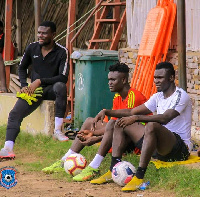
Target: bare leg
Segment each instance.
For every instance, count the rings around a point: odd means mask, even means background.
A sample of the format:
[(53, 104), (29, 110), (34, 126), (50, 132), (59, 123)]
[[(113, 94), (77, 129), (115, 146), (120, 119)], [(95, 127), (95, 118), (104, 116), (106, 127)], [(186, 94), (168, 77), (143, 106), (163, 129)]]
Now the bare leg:
[(97, 155), (98, 154), (102, 156), (105, 157), (109, 150), (112, 146), (113, 133), (114, 131), (115, 120), (112, 120), (112, 119), (107, 123), (104, 135), (102, 140), (101, 143), (100, 147), (99, 147)]
[[(81, 142), (80, 144), (80, 140), (76, 137), (70, 149), (75, 152), (78, 153), (85, 147)], [(93, 122), (93, 119), (95, 119), (90, 117), (86, 119), (81, 128), (81, 130), (91, 130), (91, 126)], [(99, 121), (97, 124), (96, 130), (105, 128), (106, 126), (106, 122), (103, 123), (103, 126)]]
[(137, 168), (136, 174), (132, 179), (126, 186), (122, 188), (122, 191), (133, 191), (137, 190), (140, 185), (142, 184), (145, 173), (150, 160), (152, 155), (155, 150), (157, 150), (159, 154), (164, 155), (170, 153), (172, 149), (176, 142), (176, 138), (173, 133), (166, 129), (165, 127), (158, 123), (152, 122), (151, 122), (147, 124), (143, 130), (144, 130), (144, 139), (141, 154), (139, 165), (138, 170)]
[(112, 147), (113, 151), (112, 156), (115, 157), (121, 157), (127, 145), (131, 140), (135, 143), (136, 143), (141, 139), (144, 134), (144, 127), (142, 124), (138, 123), (134, 123), (134, 124), (128, 126), (123, 129), (123, 128), (116, 125), (115, 124), (115, 129), (113, 137), (113, 142)]
[[(111, 120), (106, 124), (106, 125), (102, 141), (99, 149), (98, 152), (88, 166), (79, 174), (74, 177), (73, 178), (74, 181), (84, 181), (92, 179), (99, 171), (99, 167), (104, 158), (111, 146), (112, 142), (112, 136), (114, 124), (115, 121)], [(100, 130), (102, 128), (102, 124), (100, 128), (98, 124), (96, 128)], [(84, 124), (84, 129), (88, 129), (90, 130), (92, 128), (86, 128), (86, 124)], [(91, 124), (88, 125), (91, 127)], [(76, 143), (77, 147), (79, 146)], [(73, 148), (75, 148), (74, 145)]]
[[(116, 125), (116, 121), (114, 122), (110, 122), (110, 120), (106, 127), (106, 131), (103, 138), (102, 142), (97, 155), (96, 156), (100, 155), (105, 156), (107, 152), (111, 146), (111, 142), (112, 144), (112, 149), (113, 147), (112, 154), (112, 160), (110, 168), (110, 170), (99, 178), (91, 181), (92, 184), (100, 184), (108, 182), (110, 180), (112, 180), (112, 176), (111, 171), (112, 171), (112, 167), (121, 160), (122, 152), (123, 154), (124, 150), (131, 141), (132, 140), (125, 132), (123, 128)], [(131, 128), (135, 129), (135, 133), (133, 135), (134, 142), (136, 142), (142, 137), (144, 132), (140, 132), (141, 128), (145, 127), (137, 123), (137, 124), (127, 127), (126, 130), (131, 130)], [(108, 125), (110, 123), (110, 127), (108, 130)], [(97, 164), (100, 165), (100, 162)]]
[(101, 163), (108, 152), (112, 145), (113, 133), (114, 128), (115, 120), (112, 120), (112, 119), (107, 123), (106, 127), (101, 144), (99, 148), (97, 153), (89, 165), (91, 167), (94, 169), (98, 169)]
[(145, 128), (145, 132), (144, 139), (143, 143), (141, 156), (140, 158), (139, 167), (145, 168), (147, 167), (152, 155), (155, 150), (161, 155), (166, 155), (171, 152), (172, 149), (176, 142), (176, 138), (173, 133), (165, 128), (165, 127), (158, 123), (152, 122), (153, 123), (148, 123)]

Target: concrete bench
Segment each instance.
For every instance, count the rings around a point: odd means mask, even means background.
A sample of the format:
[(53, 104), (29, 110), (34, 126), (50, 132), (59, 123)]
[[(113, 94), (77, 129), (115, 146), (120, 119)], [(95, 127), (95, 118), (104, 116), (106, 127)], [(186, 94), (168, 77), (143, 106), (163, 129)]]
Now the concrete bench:
[(195, 126), (192, 126), (191, 129), (191, 135), (193, 140), (200, 145), (200, 128)]
[[(41, 133), (45, 135), (51, 135), (53, 132), (54, 128), (55, 108), (55, 102), (53, 101), (44, 100), (40, 106), (31, 114), (25, 118), (24, 119), (21, 125), (21, 130), (30, 133), (34, 135), (37, 134)], [(1, 93), (0, 96), (0, 125), (7, 124), (8, 116), (10, 111), (11, 111), (17, 100), (16, 95), (11, 93)]]

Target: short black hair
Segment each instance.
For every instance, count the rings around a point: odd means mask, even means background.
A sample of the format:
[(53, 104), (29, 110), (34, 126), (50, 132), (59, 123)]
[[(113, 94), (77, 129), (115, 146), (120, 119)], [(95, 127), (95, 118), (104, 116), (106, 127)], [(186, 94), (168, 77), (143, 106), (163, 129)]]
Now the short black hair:
[(162, 63), (158, 63), (156, 66), (156, 70), (162, 69), (166, 69), (168, 72), (171, 77), (171, 75), (175, 76), (175, 71), (173, 65), (169, 62), (160, 62)]
[(53, 33), (56, 32), (56, 26), (54, 22), (50, 21), (45, 21), (41, 23), (40, 26), (50, 27), (50, 28)]
[(116, 64), (112, 65), (109, 67), (109, 71), (114, 71), (112, 72), (117, 71), (123, 73), (124, 73), (128, 74), (129, 72), (129, 67), (124, 63), (117, 62)]
[(4, 22), (0, 21), (0, 27), (3, 27), (3, 23)]

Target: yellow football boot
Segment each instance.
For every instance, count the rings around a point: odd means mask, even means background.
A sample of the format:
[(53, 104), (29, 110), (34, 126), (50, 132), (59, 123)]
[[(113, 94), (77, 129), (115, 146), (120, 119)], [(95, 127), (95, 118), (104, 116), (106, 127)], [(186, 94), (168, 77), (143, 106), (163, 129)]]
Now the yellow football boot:
[(135, 175), (130, 182), (125, 185), (122, 189), (123, 192), (129, 192), (134, 191), (138, 189), (139, 189), (140, 185), (143, 183), (143, 179), (138, 179)]
[(105, 173), (105, 174), (100, 177), (96, 179), (91, 180), (90, 183), (95, 184), (103, 184), (109, 182), (113, 181), (112, 180), (112, 174), (110, 170), (109, 171)]

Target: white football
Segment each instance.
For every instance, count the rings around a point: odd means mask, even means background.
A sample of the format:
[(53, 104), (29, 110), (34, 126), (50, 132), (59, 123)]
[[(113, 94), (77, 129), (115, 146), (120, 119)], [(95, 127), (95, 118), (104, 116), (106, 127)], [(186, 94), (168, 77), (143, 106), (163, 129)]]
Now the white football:
[(87, 162), (85, 158), (85, 157), (80, 154), (72, 154), (68, 157), (67, 157), (64, 163), (64, 168), (67, 174), (69, 174), (73, 176), (74, 176), (80, 173), (86, 166)]
[(113, 167), (112, 174), (112, 178), (114, 182), (121, 186), (123, 186), (127, 184), (132, 179), (136, 172), (136, 168), (129, 162), (125, 161), (123, 161), (118, 163)]

